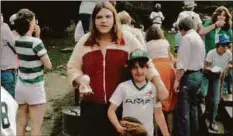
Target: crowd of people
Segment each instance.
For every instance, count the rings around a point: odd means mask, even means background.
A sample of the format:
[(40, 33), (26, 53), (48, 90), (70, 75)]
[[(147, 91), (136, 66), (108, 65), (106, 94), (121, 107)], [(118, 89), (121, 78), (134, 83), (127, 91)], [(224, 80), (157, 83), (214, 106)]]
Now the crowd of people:
[[(216, 132), (220, 131), (216, 122), (218, 107), (222, 94), (232, 94), (232, 16), (227, 8), (223, 6), (218, 7), (214, 12), (211, 19), (203, 23), (198, 14), (192, 11), (197, 4), (193, 1), (184, 1), (184, 10), (179, 15), (177, 20), (173, 25), (176, 32), (177, 58), (172, 54), (170, 42), (166, 39), (162, 26), (162, 22), (165, 18), (161, 11), (161, 4), (157, 3), (154, 11), (149, 15), (153, 25), (145, 32), (132, 25), (132, 18), (128, 12), (124, 11), (117, 13), (115, 6), (116, 2), (81, 2), (81, 7), (88, 3), (90, 8), (80, 7), (80, 20), (77, 25), (75, 33), (76, 44), (67, 64), (67, 74), (71, 85), (79, 92), (81, 101), (80, 136), (111, 136), (126, 135), (127, 128), (119, 122), (124, 117), (133, 117), (143, 124), (147, 131), (147, 136), (155, 136), (155, 126), (159, 127), (163, 136), (196, 136), (200, 134), (198, 109), (201, 102), (206, 105), (205, 113), (210, 123), (209, 128)], [(1, 135), (25, 135), (29, 119), (30, 121), (31, 135), (42, 135), (42, 126), (44, 115), (46, 111), (46, 96), (44, 84), (43, 71), (52, 67), (48, 54), (40, 37), (40, 28), (36, 20), (36, 14), (28, 9), (21, 9), (10, 18), (10, 28), (1, 18), (1, 92), (5, 94), (1, 100), (1, 105), (4, 109), (3, 124), (1, 128)]]

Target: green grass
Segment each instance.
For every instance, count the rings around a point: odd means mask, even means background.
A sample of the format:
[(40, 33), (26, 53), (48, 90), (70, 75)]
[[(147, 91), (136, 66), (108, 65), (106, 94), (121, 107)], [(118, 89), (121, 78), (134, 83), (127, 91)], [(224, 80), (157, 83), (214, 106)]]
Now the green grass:
[(66, 69), (66, 65), (71, 55), (71, 53), (64, 53), (60, 52), (60, 48), (61, 49), (68, 47), (74, 47), (75, 45), (75, 44), (74, 40), (72, 36), (66, 36), (60, 39), (54, 38), (52, 38), (44, 39), (43, 41), (48, 51), (48, 54), (52, 63), (53, 67), (50, 71), (51, 72), (62, 69)]
[(175, 57), (176, 55), (176, 53), (174, 53), (175, 41), (175, 39), (174, 34), (171, 34), (167, 32), (169, 31), (164, 31), (165, 36), (166, 38), (169, 42), (171, 46), (170, 45), (170, 50)]

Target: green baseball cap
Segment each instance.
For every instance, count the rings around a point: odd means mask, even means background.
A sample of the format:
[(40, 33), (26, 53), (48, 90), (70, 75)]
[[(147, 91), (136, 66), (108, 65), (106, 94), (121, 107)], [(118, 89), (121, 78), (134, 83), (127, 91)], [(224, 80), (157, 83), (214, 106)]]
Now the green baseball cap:
[(127, 61), (139, 60), (137, 59), (141, 60), (145, 60), (147, 62), (149, 59), (148, 55), (147, 57), (147, 52), (141, 49), (136, 49), (130, 53), (129, 60)]

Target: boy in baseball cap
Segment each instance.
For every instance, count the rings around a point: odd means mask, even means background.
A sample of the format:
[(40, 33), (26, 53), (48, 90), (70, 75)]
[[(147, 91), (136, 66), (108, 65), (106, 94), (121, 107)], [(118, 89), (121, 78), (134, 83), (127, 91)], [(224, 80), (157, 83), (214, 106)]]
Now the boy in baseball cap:
[[(148, 72), (148, 67), (147, 63), (149, 60), (149, 58), (144, 50), (136, 49), (129, 55), (128, 64), (128, 68), (131, 74), (131, 80), (129, 80), (119, 84), (109, 101), (111, 102), (111, 104), (108, 111), (108, 115), (111, 122), (115, 127), (117, 131), (123, 135), (129, 131), (126, 127), (122, 126), (119, 121), (116, 117), (115, 111), (117, 110), (118, 106), (123, 105), (123, 113), (122, 118), (127, 117), (132, 117), (137, 119), (141, 122), (148, 132), (148, 136), (153, 136), (154, 125), (153, 124), (153, 114), (155, 114), (156, 110), (160, 110), (162, 111), (161, 104), (156, 104), (156, 94), (157, 90), (155, 86), (151, 82), (146, 79)], [(156, 113), (155, 119), (158, 124), (166, 123), (163, 114), (157, 115)], [(167, 126), (161, 128), (161, 125), (159, 125), (164, 135), (169, 135), (168, 131)], [(160, 121), (156, 120), (160, 117)]]
[[(230, 67), (231, 69), (232, 67), (232, 54), (227, 48), (231, 42), (226, 34), (222, 33), (217, 35), (216, 36), (216, 42), (215, 40), (216, 45), (216, 49), (213, 49), (208, 52), (206, 59), (205, 69), (208, 71), (207, 77), (209, 81), (209, 83), (206, 106), (206, 112), (209, 112), (208, 116), (210, 123), (209, 128), (217, 132), (219, 129), (217, 125), (215, 120), (217, 115), (218, 105), (220, 101), (220, 90), (221, 90), (224, 78)], [(218, 69), (220, 70), (215, 70)]]

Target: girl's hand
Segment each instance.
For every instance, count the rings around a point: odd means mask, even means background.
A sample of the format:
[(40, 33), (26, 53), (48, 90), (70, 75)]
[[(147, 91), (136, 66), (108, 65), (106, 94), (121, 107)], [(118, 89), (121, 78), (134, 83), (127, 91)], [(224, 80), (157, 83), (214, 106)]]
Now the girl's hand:
[(79, 87), (80, 94), (80, 98), (83, 99), (83, 98), (91, 95), (94, 94), (94, 93), (91, 88), (90, 85), (86, 85), (82, 83), (81, 83)]
[(222, 27), (224, 26), (226, 22), (223, 20), (217, 20), (215, 23), (216, 27), (219, 27), (217, 28)]

